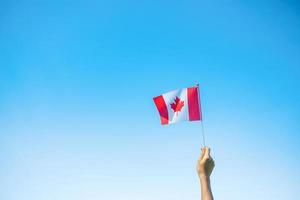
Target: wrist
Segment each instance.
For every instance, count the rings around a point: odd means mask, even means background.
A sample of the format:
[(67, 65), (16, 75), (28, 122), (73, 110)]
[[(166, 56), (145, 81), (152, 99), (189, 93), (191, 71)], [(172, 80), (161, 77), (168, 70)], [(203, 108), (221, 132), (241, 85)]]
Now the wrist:
[(201, 181), (209, 181), (210, 180), (210, 176), (203, 174), (199, 174), (199, 177)]

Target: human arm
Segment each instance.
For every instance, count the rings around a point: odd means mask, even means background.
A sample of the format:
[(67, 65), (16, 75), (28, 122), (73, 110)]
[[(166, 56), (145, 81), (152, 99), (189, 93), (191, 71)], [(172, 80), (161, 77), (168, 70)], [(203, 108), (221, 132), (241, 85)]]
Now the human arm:
[(204, 200), (213, 200), (213, 195), (211, 189), (210, 180), (210, 176), (212, 172), (215, 165), (214, 166), (214, 162), (210, 155), (210, 149), (207, 147), (205, 147), (201, 149), (202, 151), (201, 155), (197, 163), (197, 172), (200, 180), (201, 188), (201, 199)]

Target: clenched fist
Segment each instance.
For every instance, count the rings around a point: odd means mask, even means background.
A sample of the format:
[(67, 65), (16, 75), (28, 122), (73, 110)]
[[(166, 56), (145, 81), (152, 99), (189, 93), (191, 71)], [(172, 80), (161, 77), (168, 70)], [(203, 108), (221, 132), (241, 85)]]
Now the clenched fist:
[(205, 147), (201, 149), (202, 151), (201, 155), (197, 163), (197, 171), (199, 178), (204, 177), (205, 177), (209, 178), (212, 172), (215, 165), (213, 160), (210, 155), (210, 149), (211, 148)]

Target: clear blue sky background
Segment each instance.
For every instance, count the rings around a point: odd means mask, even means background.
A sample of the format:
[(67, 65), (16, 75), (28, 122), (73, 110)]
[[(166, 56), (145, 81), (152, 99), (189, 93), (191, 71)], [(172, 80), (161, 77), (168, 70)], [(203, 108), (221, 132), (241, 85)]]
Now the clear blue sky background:
[(212, 177), (213, 191), (216, 199), (240, 200), (267, 199), (277, 200), (288, 199), (298, 199), (300, 195), (300, 49), (300, 5), (295, 1), (206, 1), (201, 0), (161, 1), (140, 0), (136, 1), (76, 1), (9, 1), (3, 0), (0, 4), (0, 200), (80, 200), (84, 199), (119, 200), (183, 200), (200, 199), (199, 183), (195, 170), (195, 165), (202, 143), (200, 122), (185, 122), (168, 126), (160, 126), (158, 114), (152, 101), (152, 97), (168, 91), (200, 83), (204, 122), (208, 144), (211, 148), (216, 164)]

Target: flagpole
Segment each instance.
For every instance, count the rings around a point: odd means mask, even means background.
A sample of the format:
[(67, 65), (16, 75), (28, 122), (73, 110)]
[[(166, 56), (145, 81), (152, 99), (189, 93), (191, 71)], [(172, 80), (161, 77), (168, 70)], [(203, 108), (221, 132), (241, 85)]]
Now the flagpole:
[(203, 147), (207, 146), (206, 145), (205, 135), (204, 130), (203, 120), (201, 120), (202, 134), (203, 143)]
[(205, 135), (203, 121), (202, 108), (200, 98), (200, 94), (199, 83), (195, 84), (197, 85), (198, 93), (198, 100), (200, 108), (201, 116), (201, 125), (202, 133), (203, 147), (207, 146), (206, 145)]

